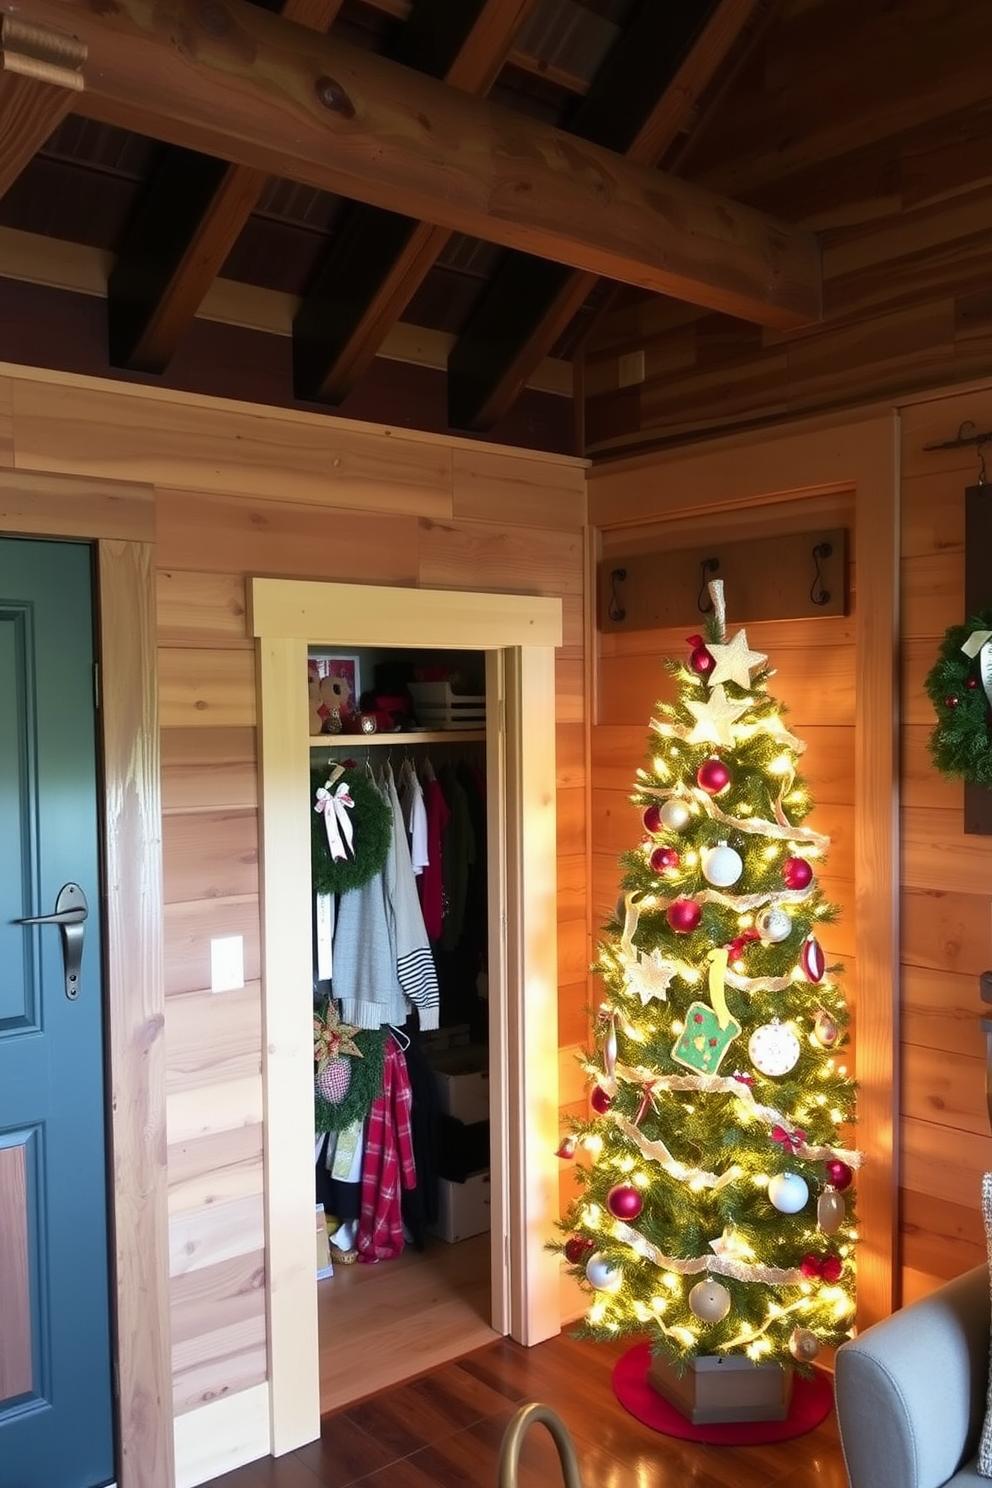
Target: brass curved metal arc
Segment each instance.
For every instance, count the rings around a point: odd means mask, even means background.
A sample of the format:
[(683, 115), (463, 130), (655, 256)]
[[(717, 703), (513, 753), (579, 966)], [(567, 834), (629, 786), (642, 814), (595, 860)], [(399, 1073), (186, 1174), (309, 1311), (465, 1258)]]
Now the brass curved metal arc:
[(497, 1482), (498, 1488), (517, 1488), (517, 1468), (523, 1439), (532, 1424), (539, 1421), (546, 1426), (554, 1441), (562, 1467), (565, 1488), (583, 1488), (576, 1453), (568, 1430), (558, 1414), (548, 1406), (532, 1401), (520, 1407), (508, 1425), (501, 1445)]

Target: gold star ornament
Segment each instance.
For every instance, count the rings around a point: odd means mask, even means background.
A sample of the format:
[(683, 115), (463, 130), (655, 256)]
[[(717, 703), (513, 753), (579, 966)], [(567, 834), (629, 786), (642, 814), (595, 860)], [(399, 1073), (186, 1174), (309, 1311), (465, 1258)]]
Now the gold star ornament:
[(335, 1004), (330, 1003), (323, 1017), (314, 1016), (314, 1056), (318, 1071), (322, 1071), (328, 1063), (345, 1055), (363, 1058), (362, 1051), (354, 1041), (355, 1035), (360, 1031), (358, 1027), (341, 1023)]
[(745, 630), (741, 629), (727, 644), (707, 643), (707, 649), (714, 658), (716, 664), (707, 679), (711, 689), (722, 683), (730, 681), (745, 690), (751, 690), (751, 672), (762, 666), (768, 660), (767, 655), (749, 649)]

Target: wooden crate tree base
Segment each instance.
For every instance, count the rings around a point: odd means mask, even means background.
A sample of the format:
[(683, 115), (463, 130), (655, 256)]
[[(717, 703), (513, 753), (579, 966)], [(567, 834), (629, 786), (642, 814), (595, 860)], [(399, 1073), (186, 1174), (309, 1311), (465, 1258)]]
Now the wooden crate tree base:
[(788, 1416), (792, 1393), (793, 1373), (791, 1369), (775, 1363), (755, 1364), (745, 1358), (717, 1356), (702, 1356), (692, 1361), (681, 1377), (667, 1360), (660, 1356), (653, 1357), (648, 1368), (648, 1383), (694, 1425), (730, 1422), (785, 1420)]

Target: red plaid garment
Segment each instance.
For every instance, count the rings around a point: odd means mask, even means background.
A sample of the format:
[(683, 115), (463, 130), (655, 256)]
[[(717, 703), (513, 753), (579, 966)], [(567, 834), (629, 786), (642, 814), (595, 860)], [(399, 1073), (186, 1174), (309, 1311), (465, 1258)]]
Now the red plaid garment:
[(359, 1261), (370, 1263), (399, 1256), (404, 1247), (401, 1207), (401, 1186), (409, 1190), (416, 1185), (416, 1169), (412, 1144), (411, 1121), (412, 1092), (405, 1059), (395, 1040), (389, 1039), (385, 1051), (382, 1094), (373, 1102), (367, 1122), (362, 1170), (361, 1210), (357, 1238)]

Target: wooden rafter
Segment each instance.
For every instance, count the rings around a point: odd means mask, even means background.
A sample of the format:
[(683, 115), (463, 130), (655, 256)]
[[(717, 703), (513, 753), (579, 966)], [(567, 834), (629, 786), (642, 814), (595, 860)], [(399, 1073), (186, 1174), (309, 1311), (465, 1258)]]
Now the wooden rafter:
[[(361, 377), (449, 239), (449, 230), (357, 202), (351, 209), (293, 322), (294, 385), (298, 398), (340, 403)], [(495, 81), (514, 39), (536, 0), (417, 0), (393, 58), (468, 92), (485, 94)]]
[[(107, 308), (110, 357), (115, 365), (148, 372), (162, 372), (167, 367), (259, 199), (268, 177), (265, 171), (242, 164), (233, 164), (174, 146), (166, 152), (148, 194), (109, 275)], [(327, 31), (339, 11), (343, 0), (285, 0), (282, 15), (315, 31)]]
[(202, 7), (185, 0), (117, 0), (112, 10), (83, 0), (0, 0), (0, 14), (14, 7), (29, 20), (70, 28), (90, 49), (86, 91), (76, 96), (76, 109), (90, 117), (497, 243), (766, 325), (787, 329), (814, 323), (820, 315), (821, 268), (815, 235), (542, 124), (237, 0)]
[[(697, 23), (699, 6), (645, 7), (618, 46), (613, 68), (604, 68), (571, 127), (625, 152), (628, 159), (647, 165), (657, 162), (685, 126), (693, 107), (762, 0), (717, 0), (703, 26)], [(548, 355), (597, 284), (599, 277), (516, 253), (505, 261), (449, 359), (449, 422), (455, 427), (479, 430), (490, 428), (506, 413), (541, 360)], [(636, 119), (630, 115), (638, 96), (630, 84), (648, 55), (656, 59), (657, 90), (651, 106)], [(627, 139), (617, 138), (617, 130), (626, 127)]]
[(6, 14), (0, 20), (0, 198), (4, 195), (71, 107), (76, 93), (83, 88), (82, 68), (86, 58), (86, 46), (64, 30), (33, 24), (17, 15)]

